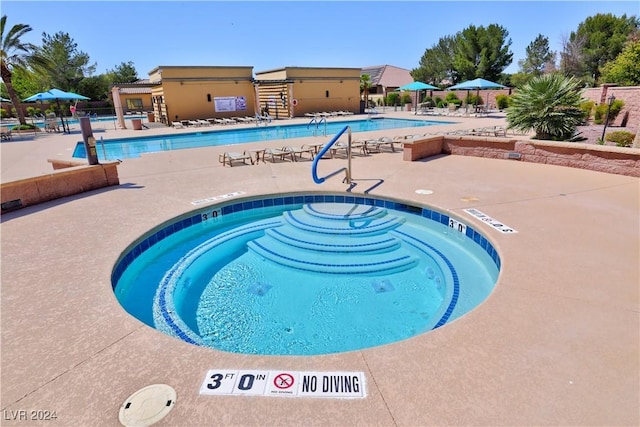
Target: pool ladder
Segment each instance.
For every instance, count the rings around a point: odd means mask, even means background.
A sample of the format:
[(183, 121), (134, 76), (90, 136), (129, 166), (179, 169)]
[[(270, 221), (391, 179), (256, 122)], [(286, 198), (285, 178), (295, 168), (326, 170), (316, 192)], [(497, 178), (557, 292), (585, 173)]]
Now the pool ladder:
[(320, 124), (324, 122), (324, 126), (323, 135), (324, 136), (328, 135), (327, 134), (326, 126), (327, 128), (327, 122), (326, 117), (322, 116), (323, 117), (314, 116), (311, 120), (307, 126), (308, 130), (310, 126), (315, 123), (315, 126), (313, 134), (314, 137), (317, 136), (318, 128)]
[[(329, 143), (327, 143), (315, 157), (312, 164), (312, 178), (316, 184), (321, 184), (328, 178), (340, 173), (340, 172), (345, 171), (345, 177), (342, 181), (350, 185), (352, 182), (351, 170), (352, 148), (351, 140), (352, 140), (351, 130), (350, 126), (345, 126), (342, 130), (335, 135)], [(347, 166), (330, 173), (324, 177), (318, 177), (317, 172), (317, 166), (319, 162), (345, 132), (348, 132), (347, 159)]]

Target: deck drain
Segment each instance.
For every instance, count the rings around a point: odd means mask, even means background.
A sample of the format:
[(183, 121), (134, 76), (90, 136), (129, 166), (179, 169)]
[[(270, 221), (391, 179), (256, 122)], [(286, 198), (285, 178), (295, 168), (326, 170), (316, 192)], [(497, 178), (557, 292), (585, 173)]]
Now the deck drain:
[(174, 389), (168, 385), (164, 384), (155, 384), (143, 388), (135, 392), (124, 402), (120, 408), (119, 417), (121, 424), (127, 427), (140, 426), (149, 426), (157, 422), (166, 416), (170, 412), (174, 405), (176, 400), (176, 393)]

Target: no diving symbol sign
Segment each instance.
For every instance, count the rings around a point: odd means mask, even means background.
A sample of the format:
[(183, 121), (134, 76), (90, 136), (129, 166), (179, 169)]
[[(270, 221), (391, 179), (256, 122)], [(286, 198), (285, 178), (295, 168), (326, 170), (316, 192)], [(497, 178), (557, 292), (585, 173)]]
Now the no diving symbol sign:
[(288, 389), (292, 387), (295, 381), (293, 376), (287, 373), (279, 373), (274, 379), (274, 386), (282, 390)]

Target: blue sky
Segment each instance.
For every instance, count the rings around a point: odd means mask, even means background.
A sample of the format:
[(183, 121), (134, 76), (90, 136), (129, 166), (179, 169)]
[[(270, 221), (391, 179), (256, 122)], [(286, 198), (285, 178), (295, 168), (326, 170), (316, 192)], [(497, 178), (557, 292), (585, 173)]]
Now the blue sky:
[(416, 68), (423, 53), (445, 36), (453, 35), (471, 25), (482, 26), (497, 24), (506, 28), (512, 41), (513, 62), (505, 71), (511, 74), (518, 71), (517, 61), (524, 58), (526, 47), (540, 34), (547, 36), (552, 50), (559, 51), (563, 40), (588, 17), (599, 13), (640, 15), (639, 1), (492, 1), (395, 1), (319, 2), (297, 1), (276, 2), (170, 1), (56, 1), (2, 0), (2, 14), (8, 16), (7, 25), (22, 23), (30, 25), (33, 29), (25, 40), (40, 45), (43, 31), (51, 35), (61, 31), (68, 33), (77, 44), (79, 50), (89, 54), (92, 63), (97, 63), (97, 73), (102, 73), (123, 62), (132, 61), (140, 78), (147, 78), (150, 70), (161, 65), (253, 66), (254, 72), (290, 66), (311, 67), (360, 67), (388, 64), (408, 69)]

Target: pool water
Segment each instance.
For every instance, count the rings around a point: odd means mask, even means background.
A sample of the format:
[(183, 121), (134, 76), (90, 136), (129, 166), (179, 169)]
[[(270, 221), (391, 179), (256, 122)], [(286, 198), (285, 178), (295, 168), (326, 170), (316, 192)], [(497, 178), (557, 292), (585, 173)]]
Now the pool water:
[[(139, 157), (141, 154), (182, 149), (238, 144), (260, 141), (267, 141), (279, 139), (287, 139), (316, 136), (323, 137), (334, 134), (350, 125), (352, 132), (359, 132), (414, 127), (420, 127), (450, 123), (424, 120), (374, 118), (365, 120), (353, 120), (328, 122), (325, 130), (324, 123), (317, 128), (313, 125), (304, 124), (292, 125), (277, 125), (272, 123), (267, 126), (258, 126), (250, 128), (233, 129), (206, 131), (200, 130), (196, 132), (134, 138), (108, 139), (98, 141), (97, 153), (99, 160), (109, 160)], [(78, 141), (72, 157), (81, 158), (86, 158), (86, 151), (83, 143)]]
[(235, 353), (279, 355), (315, 355), (357, 350), (407, 339), (443, 325), (463, 315), (484, 300), (493, 289), (499, 270), (499, 257), (489, 242), (468, 226), (461, 231), (448, 225), (449, 217), (434, 211), (371, 198), (349, 199), (336, 196), (298, 196), (237, 203), (204, 211), (164, 228), (142, 240), (123, 256), (114, 271), (113, 280), (116, 296), (127, 311), (149, 325), (186, 342)]

